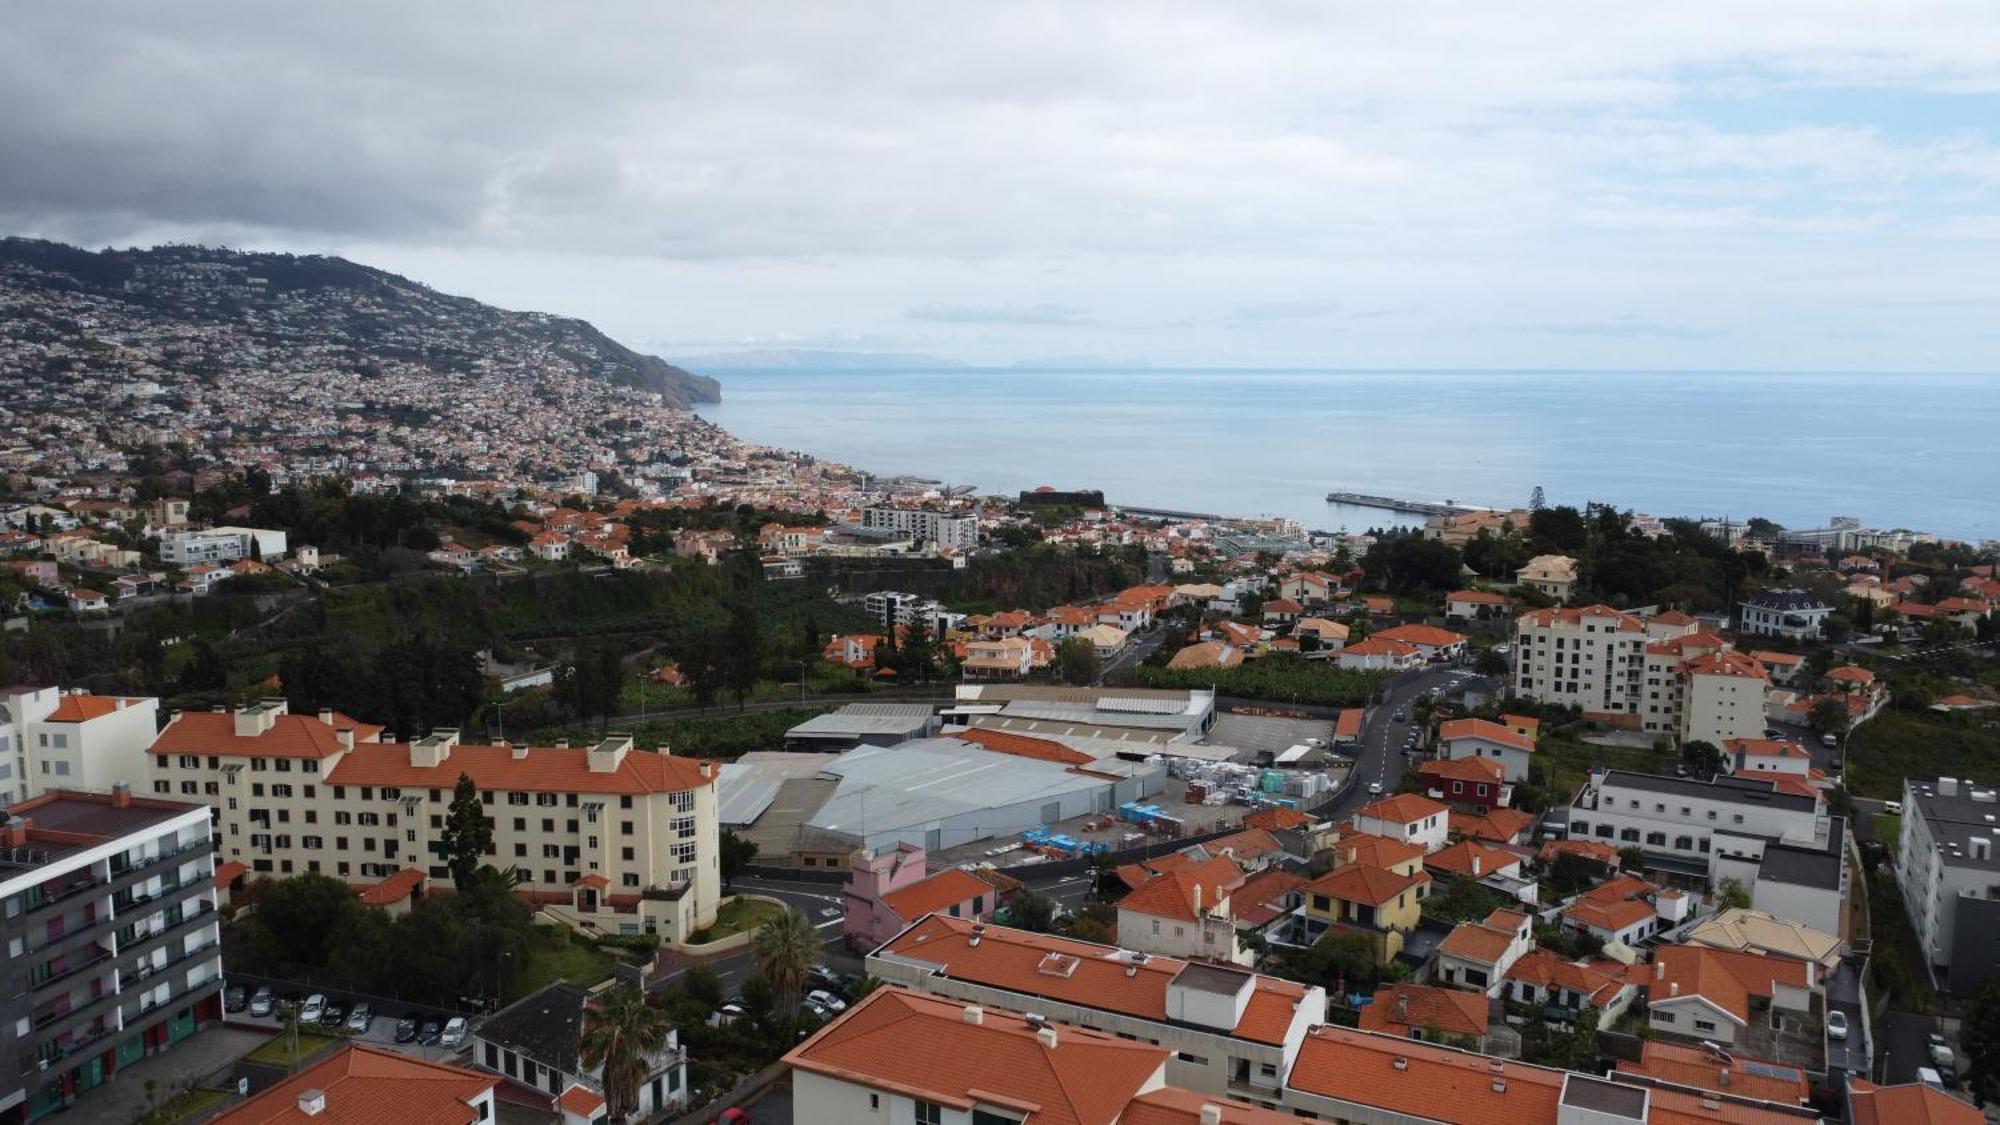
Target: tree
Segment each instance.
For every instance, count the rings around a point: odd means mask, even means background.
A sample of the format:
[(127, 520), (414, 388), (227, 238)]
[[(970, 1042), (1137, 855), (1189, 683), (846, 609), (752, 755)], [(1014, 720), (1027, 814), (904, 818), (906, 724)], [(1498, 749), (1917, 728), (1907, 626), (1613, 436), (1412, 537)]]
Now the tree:
[(344, 882), (322, 874), (312, 873), (270, 882), (260, 887), (255, 899), (255, 944), (262, 964), (268, 968), (326, 965), (330, 941), (350, 914), (364, 909)]
[(726, 684), (741, 709), (761, 675), (763, 639), (761, 622), (755, 607), (747, 597), (738, 597), (731, 607), (722, 664)]
[(1639, 846), (1627, 846), (1619, 849), (1621, 871), (1632, 872), (1638, 872), (1644, 869), (1644, 852)]
[(1683, 760), (1692, 770), (1702, 773), (1713, 773), (1725, 766), (1725, 757), (1722, 751), (1712, 743), (1704, 740), (1690, 740), (1682, 745), (1681, 754)]
[[(1325, 985), (1346, 994), (1368, 990), (1380, 979), (1381, 971), (1376, 959), (1374, 941), (1370, 934), (1357, 931), (1335, 929), (1323, 934), (1309, 949), (1289, 950), (1280, 956), (1284, 975), (1304, 982)], [(1344, 1002), (1344, 996), (1335, 1002)]]
[(1056, 902), (1048, 896), (1034, 891), (1022, 891), (1011, 901), (1009, 908), (1009, 916), (1015, 926), (1033, 932), (1048, 932), (1052, 926), (1056, 908)]
[(727, 984), (716, 970), (704, 964), (696, 964), (689, 967), (682, 975), (678, 983), (683, 993), (704, 1005), (704, 1014), (720, 1006), (726, 997)]
[(1986, 1085), (2000, 1080), (2000, 976), (1989, 976), (1983, 981), (1966, 1007), (1961, 1025), (1961, 1043), (1970, 1064), (1971, 1089), (1984, 1093)]
[(763, 925), (753, 938), (753, 947), (761, 976), (769, 983), (772, 991), (774, 1017), (786, 1026), (796, 1021), (803, 986), (819, 954), (818, 933), (804, 914), (794, 909), (787, 909), (784, 913)]
[(908, 626), (897, 660), (897, 668), (904, 682), (914, 681), (928, 683), (935, 668), (936, 652), (929, 623), (919, 620)]
[(1474, 662), (1474, 671), (1483, 676), (1497, 676), (1506, 674), (1509, 669), (1506, 660), (1488, 646), (1477, 650)]
[(1079, 636), (1073, 636), (1060, 643), (1055, 654), (1056, 675), (1063, 683), (1080, 686), (1086, 686), (1095, 683), (1101, 671), (1101, 661), (1095, 645), (1089, 639)]
[(1739, 880), (1732, 878), (1724, 878), (1718, 886), (1715, 893), (1715, 903), (1718, 911), (1733, 909), (1748, 909), (1752, 904), (1750, 894)]
[(1808, 723), (1813, 730), (1822, 734), (1833, 734), (1837, 737), (1845, 734), (1848, 728), (1849, 714), (1845, 701), (1834, 698), (1827, 698), (1816, 703), (1808, 713)]
[(647, 1005), (643, 992), (633, 986), (619, 986), (609, 991), (595, 1005), (585, 1006), (580, 1044), (581, 1061), (589, 1068), (602, 1067), (602, 1079), (608, 1111), (613, 1118), (622, 1118), (634, 1109), (653, 1058), (666, 1048), (670, 1026), (665, 1012)]
[(494, 846), (493, 823), (484, 814), (477, 787), (469, 776), (462, 772), (457, 780), (440, 837), (440, 841), (455, 887), (465, 888), (470, 884), (474, 872)]
[(732, 831), (724, 829), (719, 834), (721, 875), (725, 891), (732, 882), (758, 854), (758, 847), (754, 842), (739, 837)]

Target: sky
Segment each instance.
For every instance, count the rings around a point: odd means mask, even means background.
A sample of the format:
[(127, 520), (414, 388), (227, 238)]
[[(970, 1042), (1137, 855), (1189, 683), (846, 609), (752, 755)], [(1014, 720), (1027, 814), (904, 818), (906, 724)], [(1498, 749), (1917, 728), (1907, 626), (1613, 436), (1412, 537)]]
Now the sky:
[(1056, 3), (469, 4), (65, 3), (13, 6), (0, 38), (0, 231), (102, 246), (184, 241), (346, 256), (498, 304), (584, 316), (629, 345), (673, 358), (788, 348), (920, 354), (962, 363), (1403, 368), (2000, 371), (2000, 7), (1972, 2), (1566, 3)]

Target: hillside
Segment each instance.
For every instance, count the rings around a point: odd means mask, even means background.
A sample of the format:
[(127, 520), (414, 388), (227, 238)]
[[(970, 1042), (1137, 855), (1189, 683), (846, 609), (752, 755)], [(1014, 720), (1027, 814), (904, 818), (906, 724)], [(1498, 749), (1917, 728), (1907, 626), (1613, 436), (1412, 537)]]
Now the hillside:
[[(0, 239), (0, 320), (18, 355), (21, 344), (65, 358), (78, 349), (95, 350), (93, 365), (114, 365), (134, 379), (181, 373), (211, 379), (275, 365), (299, 370), (298, 357), (314, 355), (333, 372), (367, 374), (390, 367), (433, 371), (442, 378), (505, 367), (515, 377), (576, 375), (661, 396), (662, 404), (682, 409), (720, 399), (719, 383), (614, 342), (585, 321), (539, 313), (500, 310), (471, 299), (443, 294), (411, 280), (339, 258), (246, 252), (191, 246), (93, 252), (43, 240)], [(143, 355), (103, 344), (178, 337), (200, 343)]]

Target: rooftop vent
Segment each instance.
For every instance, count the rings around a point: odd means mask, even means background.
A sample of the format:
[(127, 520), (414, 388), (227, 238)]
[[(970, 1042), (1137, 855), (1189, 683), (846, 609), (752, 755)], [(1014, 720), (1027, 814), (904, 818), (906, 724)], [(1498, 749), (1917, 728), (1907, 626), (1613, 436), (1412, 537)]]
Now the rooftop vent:
[(983, 1021), (983, 1011), (980, 1007), (973, 1005), (968, 1005), (963, 1008), (962, 1016), (963, 1022), (973, 1025), (981, 1025)]
[(324, 1112), (327, 1104), (325, 1091), (317, 1088), (305, 1090), (299, 1095), (297, 1103), (299, 1111), (307, 1116), (317, 1116)]
[(1221, 1125), (1223, 1118), (1223, 1112), (1221, 1107), (1211, 1104), (1205, 1104), (1200, 1107), (1199, 1114), (1200, 1125)]
[(1058, 1043), (1057, 1030), (1051, 1026), (1042, 1026), (1036, 1030), (1036, 1036), (1039, 1043), (1046, 1049), (1052, 1050), (1056, 1048)]
[(1037, 971), (1043, 974), (1061, 977), (1066, 979), (1072, 976), (1079, 963), (1076, 957), (1054, 952), (1050, 952), (1041, 959), (1037, 966)]
[(1393, 1068), (1399, 1071), (1406, 1071), (1408, 1068), (1408, 1058), (1401, 1056), (1395, 1056), (1392, 1061)]
[(1503, 1093), (1507, 1090), (1507, 1085), (1504, 1079), (1495, 1078), (1491, 1084), (1491, 1089), (1496, 1093)]

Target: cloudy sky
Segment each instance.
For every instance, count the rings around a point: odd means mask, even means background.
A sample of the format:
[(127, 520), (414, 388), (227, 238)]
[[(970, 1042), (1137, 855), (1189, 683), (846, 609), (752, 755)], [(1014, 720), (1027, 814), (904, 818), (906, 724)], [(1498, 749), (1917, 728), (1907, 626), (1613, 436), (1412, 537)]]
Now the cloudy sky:
[(2000, 11), (1988, 0), (1953, 3), (1371, 3), (641, 4), (98, 4), (14, 5), (0, 34), (0, 230), (100, 245), (189, 240), (346, 255), (495, 303), (584, 315), (631, 344), (672, 357), (775, 347), (917, 352), (982, 364), (1083, 356), (1167, 366), (2000, 370)]

